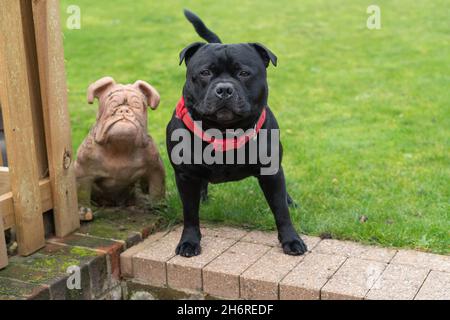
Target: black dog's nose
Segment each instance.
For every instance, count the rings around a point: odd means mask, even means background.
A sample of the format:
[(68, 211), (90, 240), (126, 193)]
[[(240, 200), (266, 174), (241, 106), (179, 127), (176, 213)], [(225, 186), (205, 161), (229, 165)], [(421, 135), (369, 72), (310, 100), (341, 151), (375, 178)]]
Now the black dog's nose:
[(216, 96), (220, 99), (228, 99), (232, 97), (234, 93), (234, 89), (232, 84), (230, 83), (219, 83), (216, 85), (215, 92)]

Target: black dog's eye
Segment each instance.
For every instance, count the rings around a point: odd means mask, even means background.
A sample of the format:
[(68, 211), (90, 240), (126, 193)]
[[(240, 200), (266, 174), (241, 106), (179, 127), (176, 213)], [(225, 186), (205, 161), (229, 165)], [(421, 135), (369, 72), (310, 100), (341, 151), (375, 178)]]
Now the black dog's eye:
[(250, 73), (246, 71), (240, 71), (239, 74), (240, 77), (249, 77), (250, 75)]
[(211, 71), (207, 69), (206, 69), (200, 72), (200, 74), (201, 76), (208, 77), (212, 75)]

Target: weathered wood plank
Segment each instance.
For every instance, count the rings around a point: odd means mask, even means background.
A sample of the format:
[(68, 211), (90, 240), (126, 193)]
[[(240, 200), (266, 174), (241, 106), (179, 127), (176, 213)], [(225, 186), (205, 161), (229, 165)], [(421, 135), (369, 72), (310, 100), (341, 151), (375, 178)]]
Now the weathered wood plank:
[(0, 165), (0, 195), (7, 193), (11, 191), (10, 183), (9, 170), (7, 167), (1, 167)]
[(73, 164), (71, 135), (70, 128), (70, 120), (67, 102), (67, 90), (64, 60), (64, 54), (59, 14), (59, 0), (36, 0), (32, 4), (35, 34), (43, 109), (51, 185), (53, 199), (56, 236), (63, 237), (79, 228), (79, 220), (76, 187), (75, 176)]
[(5, 238), (3, 230), (4, 230), (3, 225), (2, 219), (0, 219), (0, 269), (1, 269), (7, 266), (8, 264), (7, 250)]
[(4, 140), (4, 133), (3, 122), (3, 118), (1, 110), (1, 100), (0, 102), (0, 166), (4, 166), (5, 164), (5, 162), (3, 160), (4, 152), (5, 154), (4, 147), (5, 149)]
[(49, 176), (49, 167), (47, 159), (47, 151), (44, 130), (44, 125), (41, 92), (39, 77), (38, 63), (33, 18), (32, 5), (30, 0), (21, 0), (21, 6), (22, 24), (23, 26), (25, 50), (27, 65), (31, 106), (36, 153), (38, 170), (40, 179)]
[[(0, 196), (0, 217), (3, 222), (4, 230), (8, 229), (15, 225), (14, 213), (13, 200), (13, 196), (11, 192), (1, 195)], [(43, 213), (52, 209), (53, 205), (52, 194), (51, 190), (50, 181), (48, 177), (39, 181), (39, 186), (41, 197), (41, 206)]]
[(39, 171), (36, 152), (36, 143), (33, 129), (32, 96), (29, 83), (30, 79), (25, 48), (24, 30), (22, 24), (22, 1), (0, 0), (0, 59), (0, 97), (4, 122), (5, 135), (10, 174), (10, 180), (13, 200), (15, 223), (17, 231), (17, 239), (19, 247), (19, 255), (29, 255), (45, 245), (42, 211), (39, 187)]

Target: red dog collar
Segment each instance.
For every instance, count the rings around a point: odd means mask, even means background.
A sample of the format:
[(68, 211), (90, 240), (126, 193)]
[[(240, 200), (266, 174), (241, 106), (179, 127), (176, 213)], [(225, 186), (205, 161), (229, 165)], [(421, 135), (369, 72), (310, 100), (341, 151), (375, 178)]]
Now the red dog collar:
[(176, 107), (176, 117), (182, 120), (186, 127), (197, 136), (207, 143), (213, 144), (214, 151), (226, 151), (234, 149), (238, 149), (245, 145), (248, 141), (256, 136), (260, 130), (264, 123), (266, 118), (266, 108), (264, 108), (254, 128), (251, 132), (247, 132), (241, 136), (227, 139), (218, 139), (214, 137), (211, 137), (198, 126), (196, 122), (194, 122), (185, 105), (184, 99), (182, 96)]

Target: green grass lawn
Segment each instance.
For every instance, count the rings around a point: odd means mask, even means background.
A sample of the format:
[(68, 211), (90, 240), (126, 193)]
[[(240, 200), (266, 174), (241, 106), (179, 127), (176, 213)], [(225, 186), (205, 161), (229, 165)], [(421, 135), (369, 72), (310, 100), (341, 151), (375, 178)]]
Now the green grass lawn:
[[(271, 92), (269, 102), (281, 126), (285, 156), (283, 160), (289, 192), (301, 206), (290, 211), (299, 232), (314, 235), (330, 233), (333, 237), (389, 246), (418, 248), (440, 253), (450, 252), (450, 6), (448, 0), (392, 1), (376, 1), (381, 8), (382, 30), (367, 30), (366, 25), (368, 1), (282, 0), (237, 1), (151, 1), (63, 0), (61, 6), (63, 22), (68, 15), (65, 8), (73, 3), (81, 7), (81, 30), (63, 29), (74, 147), (78, 147), (95, 119), (96, 106), (88, 105), (85, 97), (87, 85), (107, 74), (124, 84), (141, 78), (154, 85), (161, 93), (161, 104), (157, 110), (149, 113), (149, 131), (158, 143), (168, 174), (168, 208), (165, 214), (171, 219), (181, 219), (181, 208), (165, 146), (165, 127), (181, 94), (185, 70), (185, 66), (178, 66), (178, 54), (187, 44), (200, 40), (181, 12), (185, 6), (197, 13), (226, 42), (262, 42), (278, 55), (279, 66), (268, 71)], [(240, 182), (210, 186), (210, 202), (201, 206), (201, 220), (274, 230), (274, 221), (255, 179), (248, 179)], [(368, 222), (360, 223), (359, 217), (365, 215)]]

